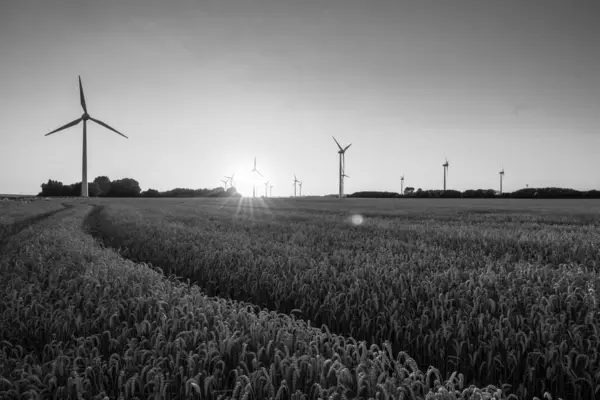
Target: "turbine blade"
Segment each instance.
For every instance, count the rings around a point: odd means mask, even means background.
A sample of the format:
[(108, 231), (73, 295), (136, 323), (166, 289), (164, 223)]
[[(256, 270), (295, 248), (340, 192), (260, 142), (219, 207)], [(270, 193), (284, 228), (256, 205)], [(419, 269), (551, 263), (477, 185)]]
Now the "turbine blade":
[(81, 105), (85, 113), (87, 113), (87, 109), (85, 99), (80, 76), (79, 77), (79, 81), (80, 95), (80, 99)]
[(46, 136), (50, 135), (64, 129), (68, 128), (77, 124), (83, 119), (81, 118), (79, 118), (75, 120), (45, 135)]
[(126, 138), (129, 138), (115, 129), (111, 127), (105, 123), (101, 121), (90, 117), (90, 121), (91, 120), (103, 126), (108, 129), (113, 131), (118, 134)]
[(264, 177), (260, 171), (256, 170), (257, 173), (262, 177)]
[(352, 144), (350, 144), (344, 148), (343, 151), (345, 152)]
[(339, 143), (335, 138), (335, 137), (332, 136), (332, 137), (336, 143), (340, 150), (344, 150), (343, 149)]

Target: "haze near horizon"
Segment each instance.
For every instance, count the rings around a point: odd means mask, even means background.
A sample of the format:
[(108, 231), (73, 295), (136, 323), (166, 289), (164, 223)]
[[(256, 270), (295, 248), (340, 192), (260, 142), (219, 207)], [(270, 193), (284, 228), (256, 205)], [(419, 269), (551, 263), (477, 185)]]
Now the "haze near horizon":
[[(77, 75), (81, 75), (89, 114), (129, 136), (127, 140), (93, 123), (88, 124), (88, 181), (102, 174), (114, 179), (130, 177), (139, 181), (142, 189), (211, 188), (220, 186), (223, 178), (235, 172), (237, 187), (243, 195), (252, 195), (252, 164), (256, 155), (258, 170), (274, 185), (273, 196), (292, 195), (294, 173), (303, 183), (303, 195), (335, 194), (338, 189), (338, 150), (332, 135), (344, 146), (353, 143), (346, 155), (345, 193), (367, 190), (400, 191), (400, 175), (405, 175), (404, 188), (442, 189), (444, 157), (450, 161), (448, 189), (499, 189), (499, 171), (505, 166), (504, 191), (550, 186), (587, 190), (600, 188), (595, 156), (600, 148), (600, 52), (598, 48), (600, 3), (590, 0), (563, 1), (474, 1), (326, 0), (102, 1), (18, 1), (0, 2), (0, 53), (3, 57), (0, 78), (0, 193), (35, 194), (49, 178), (70, 184), (81, 180), (82, 124), (44, 138), (47, 133), (81, 116)], [(261, 180), (256, 193), (265, 192)]]

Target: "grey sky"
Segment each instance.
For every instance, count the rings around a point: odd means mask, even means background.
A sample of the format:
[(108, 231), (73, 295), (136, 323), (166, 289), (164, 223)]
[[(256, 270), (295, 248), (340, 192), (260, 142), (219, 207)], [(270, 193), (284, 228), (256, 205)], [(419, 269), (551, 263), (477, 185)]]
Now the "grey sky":
[(345, 191), (372, 190), (400, 191), (399, 175), (406, 174), (405, 187), (441, 188), (444, 157), (450, 158), (449, 188), (497, 188), (500, 166), (506, 167), (505, 190), (514, 190), (526, 186), (560, 186), (587, 189), (600, 187), (596, 157), (599, 150), (600, 94), (600, 3), (596, 1), (345, 1), (268, 0), (168, 1), (22, 1), (0, 2), (0, 121), (0, 192), (38, 193), (40, 184), (50, 178), (69, 183), (81, 180), (81, 126), (46, 137), (42, 135), (80, 116), (76, 75), (82, 76), (89, 112), (131, 137), (128, 141), (97, 126), (89, 126), (89, 176), (135, 177), (144, 188), (216, 187), (223, 176), (238, 170), (240, 190), (249, 195), (252, 160), (256, 154), (260, 171), (276, 185), (273, 195), (290, 195), (294, 172), (304, 181), (303, 194), (337, 193), (337, 150), (331, 134), (343, 144), (354, 143), (346, 155), (348, 178)]

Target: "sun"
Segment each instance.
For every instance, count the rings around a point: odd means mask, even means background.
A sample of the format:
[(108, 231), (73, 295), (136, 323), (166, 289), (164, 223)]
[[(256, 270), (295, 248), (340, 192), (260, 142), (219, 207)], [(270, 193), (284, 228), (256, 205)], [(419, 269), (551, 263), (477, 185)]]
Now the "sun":
[(256, 185), (256, 195), (259, 196), (261, 192), (260, 189), (261, 185), (261, 181), (256, 179), (255, 174), (253, 174), (248, 171), (238, 169), (235, 174), (234, 179), (234, 186), (239, 194), (245, 197), (252, 197), (253, 185)]
[(246, 197), (252, 197), (254, 191), (256, 197), (261, 197), (265, 195), (265, 184), (268, 180), (267, 176), (262, 176), (252, 171), (252, 165), (246, 166), (239, 165), (234, 169), (235, 173), (233, 181), (233, 185), (241, 196)]

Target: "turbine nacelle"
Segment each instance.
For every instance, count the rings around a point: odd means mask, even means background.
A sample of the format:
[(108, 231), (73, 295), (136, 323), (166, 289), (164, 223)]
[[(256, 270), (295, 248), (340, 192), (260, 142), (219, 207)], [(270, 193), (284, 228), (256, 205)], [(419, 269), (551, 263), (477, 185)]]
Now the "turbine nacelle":
[(85, 121), (90, 120), (90, 118), (91, 118), (87, 112), (85, 113), (83, 113), (81, 117), (82, 120)]

